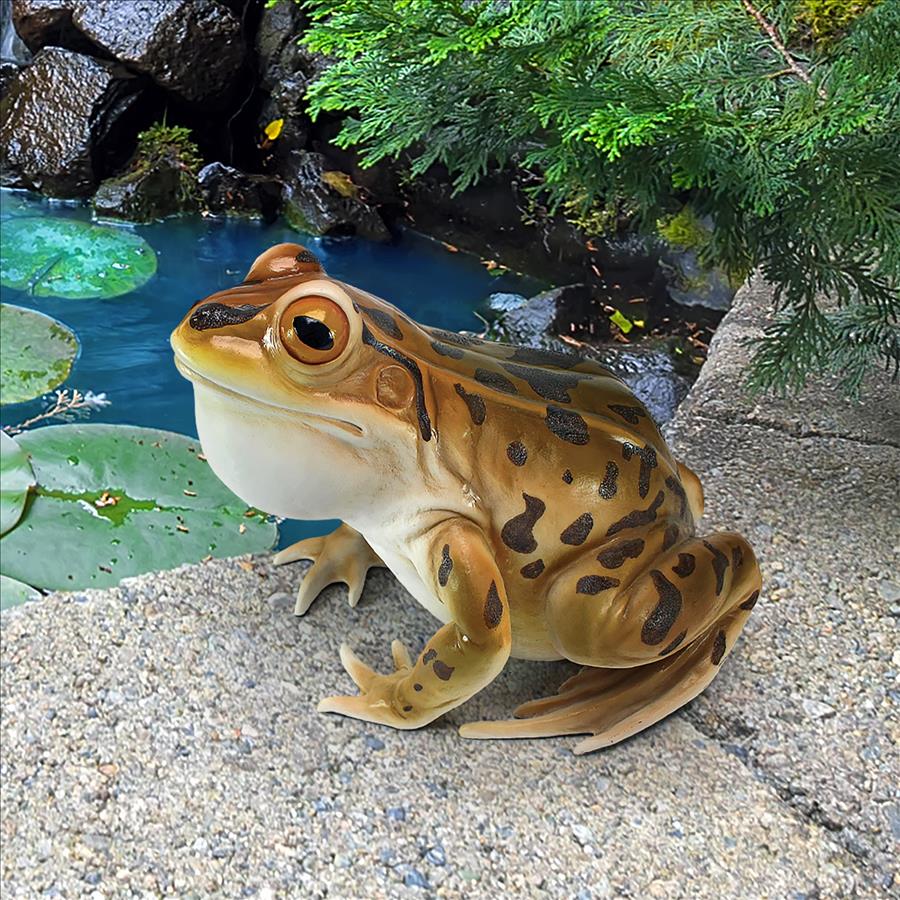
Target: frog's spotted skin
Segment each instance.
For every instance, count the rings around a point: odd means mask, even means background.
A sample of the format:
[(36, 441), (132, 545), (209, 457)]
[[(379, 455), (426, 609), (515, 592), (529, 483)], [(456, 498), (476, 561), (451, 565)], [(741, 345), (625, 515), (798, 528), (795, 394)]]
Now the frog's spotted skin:
[(731, 649), (759, 596), (760, 574), (751, 547), (736, 533), (695, 536), (695, 520), (702, 514), (702, 491), (696, 476), (674, 459), (648, 413), (624, 385), (603, 368), (575, 356), (493, 343), (418, 325), (382, 299), (328, 277), (310, 251), (285, 243), (256, 260), (245, 282), (197, 303), (171, 337), (180, 370), (194, 382), (198, 428), (206, 456), (219, 476), (247, 502), (280, 516), (345, 520), (337, 533), (283, 550), (275, 561), (316, 558), (301, 587), (296, 611), (304, 612), (325, 583), (344, 580), (358, 599), (368, 567), (387, 565), (420, 603), (444, 623), (415, 659), (395, 640), (391, 675), (378, 675), (344, 646), (340, 657), (361, 693), (323, 700), (320, 709), (407, 729), (422, 726), (475, 694), (501, 671), (510, 655), (530, 659), (570, 659), (586, 667), (553, 697), (524, 704), (511, 721), (471, 723), (461, 730), (468, 737), (507, 737), (589, 733), (578, 753), (617, 742), (660, 719), (704, 690)]

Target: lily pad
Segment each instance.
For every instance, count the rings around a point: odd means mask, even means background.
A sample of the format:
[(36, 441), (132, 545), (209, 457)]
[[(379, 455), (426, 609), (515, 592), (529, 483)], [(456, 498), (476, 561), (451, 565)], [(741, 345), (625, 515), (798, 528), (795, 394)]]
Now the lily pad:
[(277, 537), (277, 528), (259, 512), (252, 511), (220, 482), (201, 456), (199, 443), (184, 436), (159, 430), (115, 425), (72, 424), (41, 428), (22, 435), (17, 440), (29, 456), (38, 486), (21, 522), (1, 539), (0, 573), (47, 590), (113, 586), (125, 577), (199, 561), (208, 556), (222, 557), (271, 549)]
[(0, 535), (5, 534), (18, 522), (25, 507), (29, 488), (34, 485), (34, 476), (26, 455), (15, 439), (0, 430)]
[(41, 595), (36, 589), (29, 585), (0, 574), (0, 610), (5, 610), (34, 599), (38, 599)]
[(0, 250), (0, 284), (41, 297), (58, 297), (72, 299), (113, 297), (129, 293), (146, 282), (156, 272), (157, 260), (152, 247), (140, 236), (126, 229), (102, 226), (70, 219), (46, 217), (15, 217), (4, 222), (2, 246)]
[(36, 311), (8, 304), (0, 304), (0, 405), (23, 402), (36, 398), (64, 382), (68, 377), (79, 350), (79, 341), (71, 330), (57, 320)]

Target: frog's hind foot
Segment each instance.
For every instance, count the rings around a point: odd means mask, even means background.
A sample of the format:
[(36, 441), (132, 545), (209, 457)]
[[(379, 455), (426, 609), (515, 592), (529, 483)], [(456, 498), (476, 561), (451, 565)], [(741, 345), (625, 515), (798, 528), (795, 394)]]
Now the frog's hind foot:
[(346, 524), (342, 524), (328, 536), (310, 538), (297, 542), (274, 555), (273, 564), (277, 566), (304, 559), (313, 560), (314, 564), (306, 574), (299, 587), (294, 611), (296, 616), (305, 614), (321, 591), (330, 584), (337, 582), (347, 584), (350, 607), (355, 607), (362, 593), (369, 568), (383, 567), (384, 563), (374, 552), (361, 534)]
[(714, 678), (723, 660), (733, 646), (748, 616), (748, 611), (736, 610), (726, 616), (705, 635), (679, 652), (657, 662), (639, 667), (620, 669), (586, 667), (563, 683), (556, 695), (524, 703), (514, 711), (515, 720), (477, 722), (463, 725), (459, 732), (466, 738), (528, 738), (588, 733), (593, 735), (580, 741), (572, 748), (577, 755), (614, 745), (659, 721), (700, 694)]

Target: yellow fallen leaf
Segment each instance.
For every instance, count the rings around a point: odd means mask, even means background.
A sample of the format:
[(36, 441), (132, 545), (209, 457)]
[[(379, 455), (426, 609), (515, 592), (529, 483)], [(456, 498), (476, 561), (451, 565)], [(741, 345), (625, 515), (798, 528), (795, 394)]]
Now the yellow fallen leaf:
[(633, 327), (633, 323), (618, 310), (609, 316), (611, 322), (614, 324), (625, 334), (631, 331)]
[(282, 131), (284, 123), (284, 119), (276, 119), (267, 124), (264, 130), (264, 132), (267, 138), (273, 141), (278, 138)]

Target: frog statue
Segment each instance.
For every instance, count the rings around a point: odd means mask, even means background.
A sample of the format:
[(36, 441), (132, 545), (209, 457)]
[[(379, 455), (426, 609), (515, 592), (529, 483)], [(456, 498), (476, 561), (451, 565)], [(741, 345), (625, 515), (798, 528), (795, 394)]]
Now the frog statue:
[(709, 684), (728, 655), (758, 598), (761, 580), (753, 550), (740, 535), (723, 531), (698, 537), (694, 528), (704, 506), (699, 478), (675, 460), (644, 406), (607, 370), (578, 356), (501, 344), (420, 325), (377, 296), (327, 276), (316, 257), (298, 244), (279, 244), (257, 258), (243, 282), (194, 305), (171, 336), (177, 367), (194, 385), (197, 428), (205, 455), (217, 476), (247, 503), (281, 517), (343, 520), (332, 535), (304, 540), (276, 554), (275, 564), (314, 559), (298, 593), (295, 613), (303, 615), (326, 584), (344, 581), (355, 606), (370, 567), (387, 566), (415, 599), (443, 623), (414, 660), (401, 640), (392, 642), (393, 673), (379, 675), (343, 644), (340, 659), (360, 694), (323, 698), (317, 709), (404, 729), (420, 728), (475, 695), (500, 673), (510, 656), (532, 660), (569, 660), (584, 667), (553, 696), (524, 703), (511, 720), (473, 722), (461, 727), (464, 738), (502, 738), (584, 734), (576, 753), (609, 746), (649, 726), (694, 698)]

